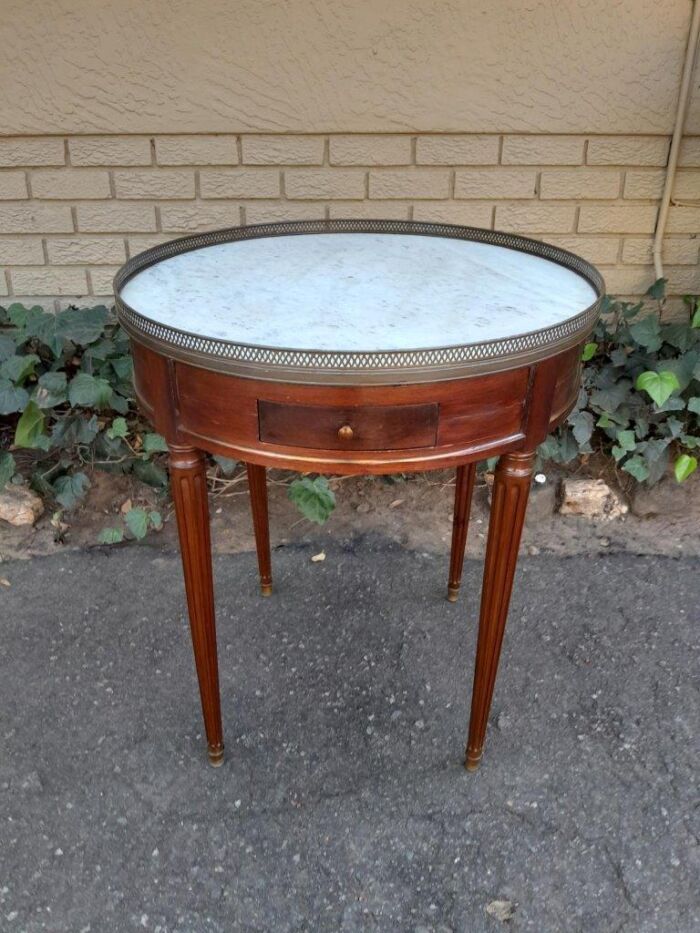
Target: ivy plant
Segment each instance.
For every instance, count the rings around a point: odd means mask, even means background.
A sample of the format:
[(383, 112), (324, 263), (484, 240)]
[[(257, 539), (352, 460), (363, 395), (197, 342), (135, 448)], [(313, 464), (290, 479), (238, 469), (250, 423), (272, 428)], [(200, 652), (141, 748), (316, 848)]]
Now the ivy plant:
[[(93, 469), (133, 474), (164, 493), (169, 482), (162, 463), (166, 442), (141, 422), (133, 406), (132, 364), (128, 339), (105, 306), (66, 309), (56, 314), (14, 303), (0, 312), (0, 485), (28, 480), (34, 489), (60, 509), (71, 509), (85, 499)], [(660, 480), (672, 463), (677, 482), (682, 482), (697, 469), (700, 446), (700, 299), (686, 296), (687, 321), (661, 323), (666, 281), (660, 278), (637, 304), (604, 298), (603, 316), (583, 353), (583, 381), (577, 403), (566, 423), (539, 448), (542, 458), (566, 464), (582, 454), (602, 449), (633, 479), (650, 485)], [(305, 517), (322, 525), (335, 508), (335, 496), (324, 476), (296, 478), (289, 487), (289, 497)], [(102, 529), (101, 543), (117, 543), (127, 535), (138, 538), (162, 525), (161, 513), (133, 507), (113, 527)], [(225, 477), (236, 469), (236, 462), (222, 456), (214, 458)]]
[(605, 297), (601, 317), (592, 340), (585, 348), (582, 387), (575, 407), (564, 425), (540, 447), (541, 458), (566, 463), (597, 448), (610, 455), (621, 469), (640, 483), (653, 485), (665, 475), (671, 462), (677, 482), (682, 482), (697, 469), (700, 444), (700, 298), (686, 295), (687, 321), (662, 323), (666, 280), (660, 279), (651, 286), (642, 300), (635, 303)]
[(68, 308), (54, 315), (41, 308), (14, 304), (0, 310), (0, 429), (3, 447), (0, 456), (0, 486), (25, 474), (33, 488), (65, 510), (75, 507), (85, 496), (90, 486), (90, 474), (93, 467), (124, 473), (133, 471), (140, 479), (162, 490), (167, 486), (167, 473), (157, 462), (157, 455), (166, 448), (162, 436), (143, 430), (133, 410), (132, 363), (127, 335), (110, 316), (108, 307)]

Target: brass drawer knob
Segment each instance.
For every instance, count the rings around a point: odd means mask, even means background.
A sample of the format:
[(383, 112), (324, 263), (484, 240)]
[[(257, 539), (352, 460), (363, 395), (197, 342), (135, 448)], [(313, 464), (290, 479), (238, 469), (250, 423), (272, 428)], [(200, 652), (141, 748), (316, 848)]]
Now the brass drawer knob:
[(338, 430), (337, 434), (338, 438), (342, 441), (347, 441), (353, 438), (354, 434), (352, 427), (347, 424), (343, 424)]

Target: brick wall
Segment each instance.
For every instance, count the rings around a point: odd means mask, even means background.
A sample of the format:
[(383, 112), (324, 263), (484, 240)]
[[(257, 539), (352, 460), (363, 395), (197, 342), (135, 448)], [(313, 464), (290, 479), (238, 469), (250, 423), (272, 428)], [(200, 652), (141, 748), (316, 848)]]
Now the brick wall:
[[(187, 233), (225, 226), (288, 219), (356, 217), (411, 219), (475, 225), (536, 236), (579, 253), (601, 267), (611, 294), (641, 294), (654, 278), (651, 250), (670, 139), (666, 136), (616, 136), (483, 134), (397, 135), (245, 135), (29, 137), (0, 138), (0, 294), (3, 302), (31, 299), (47, 306), (109, 298), (113, 273), (128, 257), (152, 245)], [(672, 296), (700, 291), (700, 136), (684, 140), (664, 247), (665, 272)], [(681, 305), (678, 299), (668, 305), (671, 314)]]

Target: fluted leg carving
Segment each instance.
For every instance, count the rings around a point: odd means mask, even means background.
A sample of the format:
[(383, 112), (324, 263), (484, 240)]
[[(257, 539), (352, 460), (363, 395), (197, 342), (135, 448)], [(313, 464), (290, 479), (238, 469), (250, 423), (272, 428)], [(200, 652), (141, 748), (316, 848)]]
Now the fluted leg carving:
[(448, 584), (448, 601), (456, 602), (461, 582), (472, 497), (476, 473), (476, 462), (457, 467), (452, 532), (451, 554)]
[(261, 593), (264, 597), (272, 594), (272, 581), (268, 506), (266, 471), (265, 467), (251, 464), (247, 464), (247, 472), (259, 570)]
[(512, 588), (535, 457), (534, 452), (503, 455), (497, 464), (493, 489), (485, 564), (469, 732), (465, 764), (468, 770), (476, 770), (481, 758)]
[(171, 446), (169, 460), (171, 483), (177, 520), (192, 640), (208, 748), (209, 761), (214, 767), (222, 764), (224, 751), (220, 704), (208, 502), (205, 463), (205, 454), (196, 448)]

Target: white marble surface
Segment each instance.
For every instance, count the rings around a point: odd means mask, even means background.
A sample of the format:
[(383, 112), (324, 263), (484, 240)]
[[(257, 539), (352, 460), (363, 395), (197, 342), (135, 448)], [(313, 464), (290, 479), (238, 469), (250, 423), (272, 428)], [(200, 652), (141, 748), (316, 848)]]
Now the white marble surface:
[(211, 246), (169, 258), (136, 274), (122, 289), (123, 300), (141, 315), (163, 324), (199, 335), (266, 347), (341, 351), (403, 350), (459, 345), (517, 335), (562, 322), (587, 308), (597, 298), (594, 289), (578, 274), (545, 259), (489, 244), (413, 235), (336, 233), (299, 235), (249, 240)]

